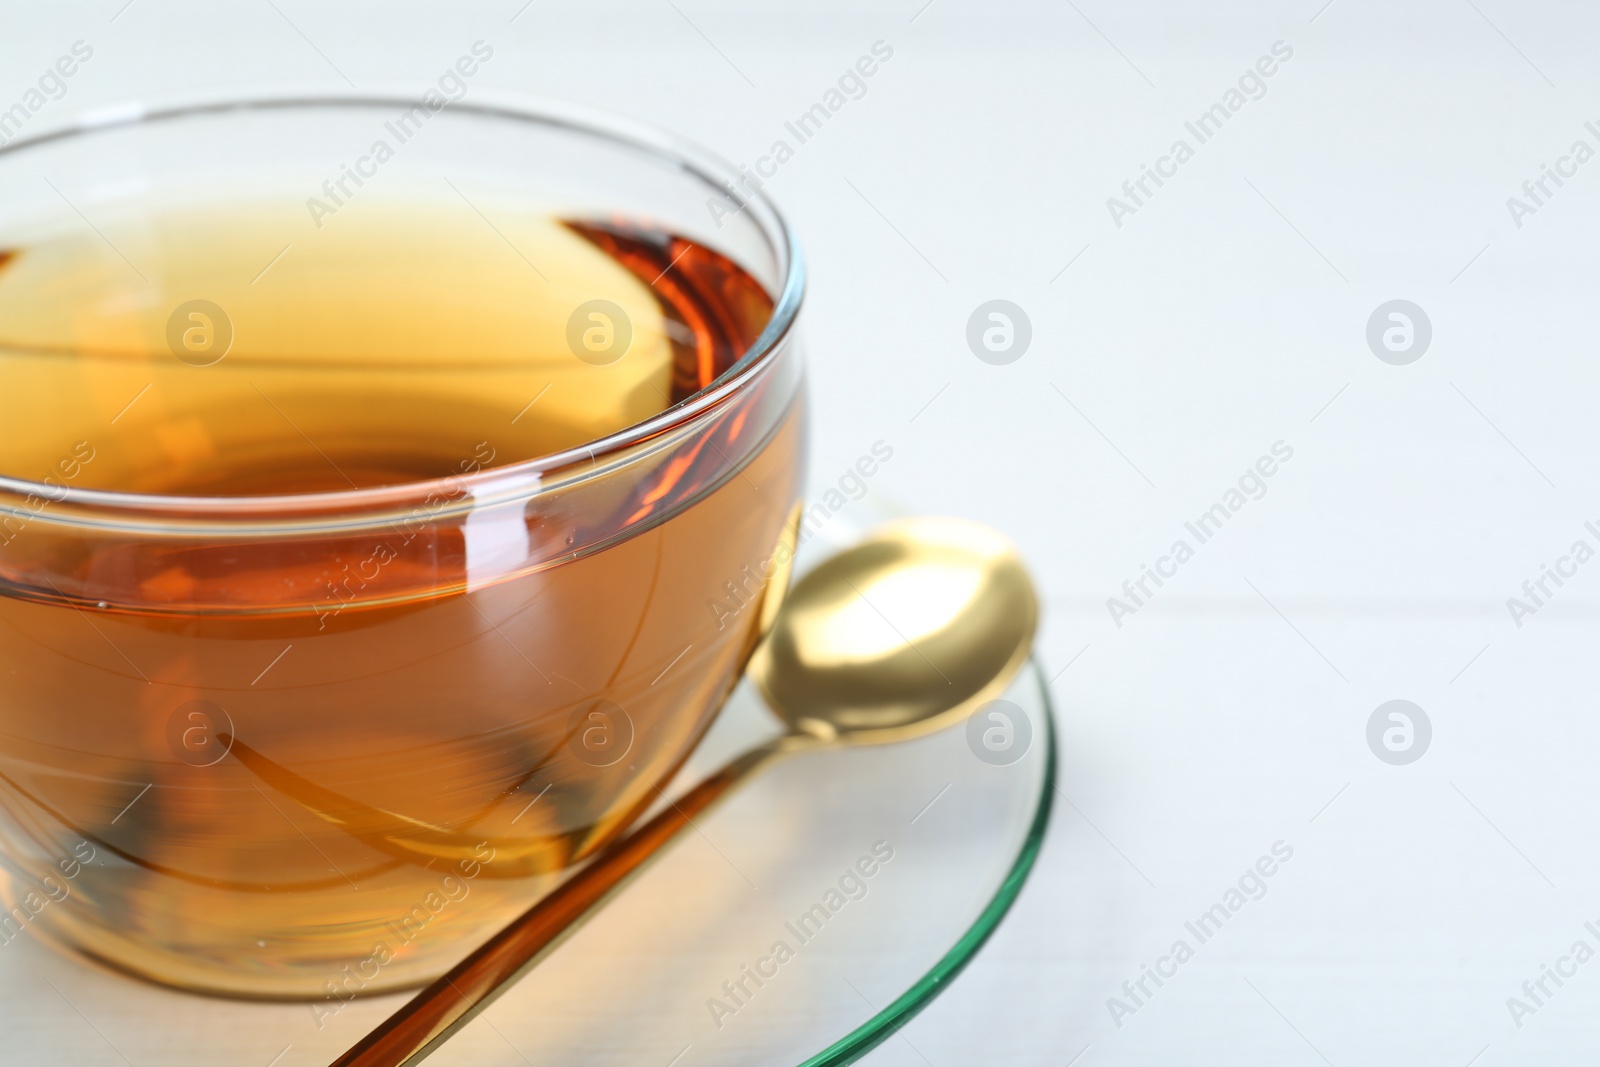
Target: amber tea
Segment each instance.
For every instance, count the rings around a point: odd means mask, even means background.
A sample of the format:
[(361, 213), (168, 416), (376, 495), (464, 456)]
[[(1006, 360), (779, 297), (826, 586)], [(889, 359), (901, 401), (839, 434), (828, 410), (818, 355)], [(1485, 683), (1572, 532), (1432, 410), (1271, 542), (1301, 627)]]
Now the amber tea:
[(0, 500), (0, 833), (8, 874), (0, 940), (32, 932), (163, 982), (241, 994), (336, 999), (431, 978), (635, 817), (686, 756), (737, 675), (784, 585), (803, 443), (795, 371), (769, 369), (684, 426), (664, 421), (617, 448), (588, 447), (700, 395), (748, 351), (774, 314), (771, 294), (733, 259), (654, 225), (624, 218), (562, 215), (489, 199), (381, 200), (376, 194), (311, 231), (291, 201), (237, 199), (64, 227), (0, 247), (0, 385), (7, 407), (0, 476), (34, 484)]

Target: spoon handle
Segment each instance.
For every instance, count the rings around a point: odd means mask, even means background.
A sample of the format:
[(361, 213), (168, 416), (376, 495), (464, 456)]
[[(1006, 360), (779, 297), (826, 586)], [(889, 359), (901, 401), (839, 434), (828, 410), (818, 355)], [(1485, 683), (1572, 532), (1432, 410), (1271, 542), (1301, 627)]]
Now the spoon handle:
[(422, 1061), (455, 1032), (466, 1025), (575, 929), (680, 832), (769, 759), (791, 748), (783, 739), (746, 751), (691, 789), (642, 826), (599, 853), (585, 866), (399, 1009), (333, 1063), (330, 1067), (409, 1067)]

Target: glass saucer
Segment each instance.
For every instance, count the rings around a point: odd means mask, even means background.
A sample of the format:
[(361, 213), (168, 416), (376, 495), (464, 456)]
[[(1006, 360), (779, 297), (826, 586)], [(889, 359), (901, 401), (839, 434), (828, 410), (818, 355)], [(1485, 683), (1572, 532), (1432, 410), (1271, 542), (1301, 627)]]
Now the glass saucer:
[[(802, 754), (769, 768), (706, 817), (534, 970), (431, 1057), (429, 1064), (520, 1067), (531, 1063), (702, 1065), (796, 1064), (809, 1067), (850, 1063), (883, 1041), (933, 999), (976, 953), (1006, 912), (1028, 876), (1048, 822), (1056, 762), (1051, 712), (1042, 675), (1031, 661), (1005, 695), (1002, 713), (906, 743)], [(59, 953), (25, 933), (0, 946), (0, 993), (8, 1023), (0, 1065), (69, 1062), (80, 1065), (311, 1067), (328, 1064), (408, 998), (408, 993), (322, 1004), (245, 1002), (204, 997), (148, 984)], [(752, 686), (742, 685), (674, 784), (678, 791), (778, 729)], [(835, 521), (804, 546), (799, 568), (847, 545), (858, 533)]]

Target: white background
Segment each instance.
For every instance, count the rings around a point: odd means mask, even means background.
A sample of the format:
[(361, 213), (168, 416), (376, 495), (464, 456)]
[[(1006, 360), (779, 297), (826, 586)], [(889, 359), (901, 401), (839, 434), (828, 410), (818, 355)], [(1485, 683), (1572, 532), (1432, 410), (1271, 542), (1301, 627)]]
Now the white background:
[[(1600, 922), (1594, 685), (1600, 562), (1585, 568), (1519, 629), (1505, 601), (1600, 519), (1593, 315), (1600, 162), (1592, 162), (1517, 228), (1505, 202), (1600, 121), (1594, 58), (1600, 17), (1587, 5), (1473, 0), (1266, 3), (720, 2), (387, 4), (252, 0), (25, 5), (10, 0), (0, 33), (0, 107), (16, 99), (78, 38), (97, 50), (53, 113), (164, 91), (246, 84), (428, 83), (479, 37), (497, 49), (475, 84), (561, 96), (646, 119), (749, 163), (880, 39), (895, 55), (768, 186), (803, 238), (812, 274), (805, 319), (813, 404), (812, 482), (820, 491), (881, 438), (895, 449), (872, 489), (910, 511), (967, 514), (1009, 531), (1027, 553), (1047, 603), (1041, 651), (1060, 706), (1064, 764), (1057, 815), (1034, 878), (989, 946), (944, 996), (867, 1061), (876, 1064), (1547, 1064), (1587, 1062), (1600, 1047), (1600, 963), (1590, 964), (1517, 1028), (1505, 1001)], [(1119, 1029), (1106, 1004), (1279, 839), (1295, 850), (1268, 888)], [(1280, 440), (1294, 458), (1136, 614), (1115, 625), (1105, 602)], [(1105, 201), (1155, 159), (1279, 40), (1294, 57), (1135, 214), (1114, 225)], [(1415, 700), (1432, 720), (1432, 747), (1411, 766), (1387, 766), (1367, 748), (1365, 723), (1379, 703)], [(991, 298), (1014, 300), (1032, 319), (1032, 346), (1010, 366), (984, 364), (966, 346), (967, 317)], [(1381, 363), (1364, 340), (1369, 314), (1395, 297), (1417, 302), (1433, 322), (1432, 346), (1409, 366)]]

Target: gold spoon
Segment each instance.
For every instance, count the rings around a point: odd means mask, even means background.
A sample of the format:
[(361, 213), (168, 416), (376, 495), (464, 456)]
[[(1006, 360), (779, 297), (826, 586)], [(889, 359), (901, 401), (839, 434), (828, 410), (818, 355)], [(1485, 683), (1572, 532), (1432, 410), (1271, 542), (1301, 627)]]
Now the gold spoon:
[(414, 998), (337, 1060), (331, 1067), (406, 1067), (420, 1062), (513, 984), (700, 814), (777, 757), (839, 745), (891, 743), (928, 733), (959, 720), (1004, 690), (1030, 653), (1039, 608), (1030, 578), (1011, 544), (988, 527), (955, 519), (917, 518), (892, 523), (808, 573), (793, 587), (747, 669), (788, 731), (737, 757), (638, 829), (594, 856), (590, 863)]

